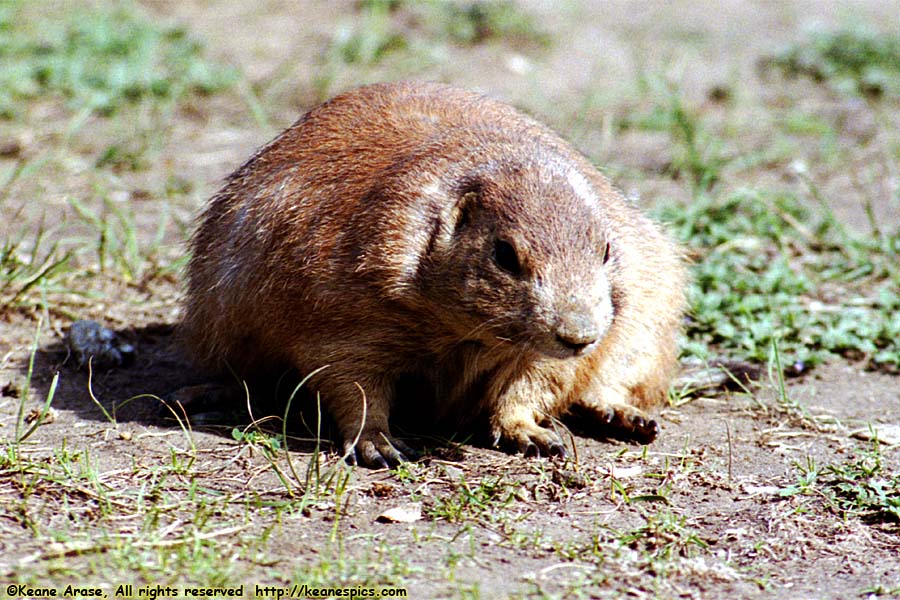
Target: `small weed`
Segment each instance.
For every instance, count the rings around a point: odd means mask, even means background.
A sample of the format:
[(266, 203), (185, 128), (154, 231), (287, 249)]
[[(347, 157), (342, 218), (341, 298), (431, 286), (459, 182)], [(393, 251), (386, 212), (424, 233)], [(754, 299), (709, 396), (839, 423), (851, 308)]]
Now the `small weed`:
[(877, 96), (885, 94), (900, 95), (900, 37), (857, 29), (831, 32), (816, 32), (784, 51), (763, 61), (762, 66), (767, 69), (778, 69), (790, 77), (807, 76), (818, 82), (826, 82), (837, 90), (847, 93)]
[(685, 104), (680, 91), (672, 85), (653, 78), (644, 77), (639, 80), (639, 87), (642, 94), (655, 98), (655, 104), (649, 112), (620, 120), (617, 125), (621, 129), (634, 128), (668, 133), (672, 148), (671, 171), (673, 176), (685, 178), (691, 182), (695, 196), (710, 191), (721, 178), (723, 169), (731, 162), (722, 149), (719, 141), (707, 130), (697, 112), (691, 109)]
[[(160, 255), (166, 234), (172, 222), (168, 203), (161, 203), (155, 235), (148, 238), (141, 238), (134, 213), (129, 203), (115, 200), (105, 193), (102, 197), (102, 211), (93, 210), (76, 198), (70, 198), (69, 203), (83, 223), (89, 226), (93, 231), (96, 241), (93, 247), (97, 258), (97, 267), (100, 273), (112, 268), (128, 282), (145, 282), (163, 274), (177, 271), (181, 263), (176, 260), (174, 264), (167, 262), (167, 258)], [(90, 247), (89, 243), (82, 247)]]
[(101, 155), (96, 161), (95, 166), (98, 168), (110, 167), (116, 170), (138, 171), (146, 169), (148, 165), (142, 150), (138, 149), (129, 149), (119, 144), (112, 144), (102, 151)]
[(900, 597), (900, 586), (892, 588), (878, 584), (861, 590), (860, 595), (870, 598), (890, 597), (895, 598)]
[(69, 10), (57, 14), (52, 11), (36, 10), (34, 5), (23, 0), (10, 0), (0, 11), (0, 60), (5, 66), (0, 72), (0, 115), (8, 118), (14, 115), (18, 101), (54, 94), (67, 98), (74, 110), (85, 108), (100, 114), (111, 114), (124, 105), (148, 99), (161, 100), (177, 100), (188, 94), (210, 94), (226, 89), (238, 79), (234, 69), (205, 61), (201, 56), (203, 48), (180, 27), (159, 27), (126, 5), (115, 9)]
[(812, 459), (808, 457), (806, 465), (797, 467), (800, 472), (798, 482), (782, 489), (781, 495), (787, 497), (799, 495), (823, 497), (832, 510), (844, 517), (855, 517), (869, 523), (890, 523), (896, 526), (900, 521), (900, 473), (887, 471), (884, 467), (879, 443), (876, 439), (870, 448), (857, 453), (853, 459), (847, 463), (817, 467)]
[(458, 485), (453, 494), (435, 498), (435, 502), (430, 511), (432, 518), (438, 518), (453, 522), (463, 522), (468, 519), (476, 519), (485, 517), (491, 520), (498, 518), (497, 511), (510, 505), (518, 497), (520, 485), (505, 480), (502, 476), (484, 478), (476, 484), (471, 483), (463, 478), (459, 480)]
[(414, 462), (405, 462), (398, 465), (392, 469), (393, 477), (399, 482), (405, 482), (414, 483), (419, 482), (422, 478), (422, 469), (420, 465)]
[(47, 231), (41, 222), (32, 241), (26, 243), (26, 232), (22, 232), (14, 239), (5, 239), (0, 250), (0, 314), (15, 309), (35, 309), (39, 301), (32, 297), (34, 291), (43, 288), (53, 288), (68, 271), (68, 265), (73, 256), (73, 251), (62, 251), (58, 241), (46, 242)]
[(408, 48), (407, 39), (392, 22), (390, 17), (391, 11), (390, 3), (376, 0), (364, 3), (361, 8), (361, 21), (358, 27), (344, 26), (338, 29), (332, 42), (331, 53), (342, 62), (349, 65), (360, 63), (366, 65), (377, 63), (389, 53)]
[(232, 431), (232, 438), (241, 443), (250, 445), (261, 450), (270, 458), (275, 458), (279, 452), (283, 450), (283, 437), (276, 435), (269, 435), (257, 429), (245, 430), (234, 428)]
[[(788, 422), (811, 429), (820, 431), (824, 429), (830, 428), (839, 423), (836, 419), (822, 415), (811, 415), (805, 406), (790, 395), (787, 388), (785, 378), (785, 365), (783, 364), (777, 341), (773, 340), (772, 349), (768, 365), (768, 377), (771, 389), (775, 391), (775, 409), (785, 417)], [(771, 408), (761, 403), (758, 406), (761, 411), (768, 412)], [(810, 462), (809, 467), (813, 469), (814, 465)]]
[(322, 67), (314, 82), (317, 93), (322, 100), (331, 94), (334, 81), (350, 67), (356, 68), (354, 80), (373, 78), (373, 67), (389, 61), (389, 69), (380, 71), (389, 78), (446, 60), (448, 45), (474, 45), (493, 41), (542, 47), (549, 45), (550, 37), (537, 26), (533, 17), (508, 0), (477, 0), (465, 3), (448, 2), (444, 0), (429, 0), (413, 2), (408, 0), (364, 0), (358, 4), (359, 12), (356, 19), (338, 25), (325, 53)]
[(708, 544), (700, 537), (698, 533), (689, 527), (685, 516), (667, 510), (649, 515), (646, 519), (645, 524), (621, 536), (621, 542), (631, 548), (648, 554), (651, 559), (670, 560), (677, 557), (687, 558), (692, 556), (699, 550), (708, 550)]
[(513, 2), (508, 0), (480, 0), (462, 4), (437, 0), (422, 4), (430, 11), (428, 22), (440, 24), (445, 35), (454, 42), (466, 44), (478, 44), (490, 40), (498, 40), (546, 46), (550, 43), (550, 36), (540, 29), (532, 16), (525, 12)]
[(807, 455), (805, 464), (796, 464), (795, 467), (800, 473), (796, 483), (791, 484), (786, 487), (781, 489), (780, 495), (784, 497), (791, 497), (799, 494), (804, 495), (812, 495), (820, 470), (817, 466), (815, 460), (811, 457)]
[(332, 544), (323, 550), (320, 560), (308, 563), (299, 568), (293, 573), (292, 580), (304, 582), (309, 587), (330, 588), (341, 587), (348, 588), (363, 587), (386, 588), (401, 588), (411, 575), (418, 573), (421, 569), (411, 565), (408, 558), (400, 551), (384, 542), (365, 536), (356, 536), (354, 542), (364, 545), (367, 550), (362, 559), (350, 557), (346, 555), (342, 544)]
[(360, 3), (362, 11), (378, 11), (384, 14), (400, 14), (424, 30), (425, 36), (432, 39), (443, 39), (458, 43), (472, 45), (492, 40), (505, 40), (513, 42), (529, 43), (545, 46), (550, 43), (550, 36), (538, 26), (533, 16), (522, 10), (516, 3), (509, 0), (471, 0), (463, 3), (439, 0), (411, 1), (407, 0), (365, 0)]
[(676, 170), (688, 174), (696, 193), (709, 190), (720, 178), (720, 172), (728, 161), (718, 147), (714, 139), (704, 132), (697, 117), (686, 109), (677, 94), (673, 94), (669, 110), (669, 131), (674, 141), (680, 144), (681, 152), (674, 157), (673, 165)]
[[(833, 168), (840, 168), (845, 159), (846, 147), (841, 141), (837, 127), (816, 113), (794, 109), (780, 116), (777, 122), (780, 129), (794, 139), (799, 139), (799, 143), (806, 147), (818, 150), (819, 161)], [(787, 160), (794, 152), (785, 150), (778, 159), (774, 151), (771, 155), (774, 160)]]
[(47, 397), (42, 408), (26, 431), (26, 405), (29, 399), (36, 357), (44, 321), (39, 319), (36, 328), (29, 356), (28, 366), (25, 381), (18, 399), (19, 403), (15, 424), (13, 443), (9, 445), (8, 456), (15, 461), (19, 454), (20, 445), (42, 424), (48, 412), (57, 388), (59, 373), (55, 374), (47, 393)]

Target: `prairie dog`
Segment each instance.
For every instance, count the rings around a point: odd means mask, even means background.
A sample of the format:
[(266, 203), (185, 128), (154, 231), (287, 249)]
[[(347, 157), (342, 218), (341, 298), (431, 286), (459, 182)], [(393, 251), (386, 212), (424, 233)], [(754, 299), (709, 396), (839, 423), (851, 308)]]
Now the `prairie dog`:
[(406, 460), (411, 450), (391, 434), (389, 420), (401, 379), (411, 376), (428, 389), (418, 408), (440, 419), (483, 415), (494, 443), (531, 455), (563, 455), (565, 447), (550, 425), (551, 419), (575, 412), (587, 422), (646, 443), (659, 431), (647, 412), (663, 404), (677, 358), (676, 339), (683, 309), (685, 271), (680, 249), (630, 203), (579, 153), (547, 127), (507, 105), (478, 94), (437, 83), (403, 82), (361, 86), (312, 109), (235, 171), (208, 204), (193, 238), (181, 338), (199, 364), (214, 371), (229, 368), (246, 378), (271, 377), (289, 367), (304, 375), (326, 365), (309, 383), (335, 421), (347, 457), (376, 468)]

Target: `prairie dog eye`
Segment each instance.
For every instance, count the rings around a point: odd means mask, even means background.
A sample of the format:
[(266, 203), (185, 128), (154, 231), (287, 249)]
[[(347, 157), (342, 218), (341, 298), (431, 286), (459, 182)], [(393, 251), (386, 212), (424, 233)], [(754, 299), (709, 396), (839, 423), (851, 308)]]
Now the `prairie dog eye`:
[(610, 257), (610, 254), (611, 246), (609, 242), (607, 242), (604, 248), (602, 263), (603, 264), (605, 265), (608, 261)]
[(494, 244), (493, 257), (496, 264), (503, 270), (513, 275), (519, 275), (521, 272), (521, 266), (516, 252), (512, 244), (504, 240), (497, 239)]

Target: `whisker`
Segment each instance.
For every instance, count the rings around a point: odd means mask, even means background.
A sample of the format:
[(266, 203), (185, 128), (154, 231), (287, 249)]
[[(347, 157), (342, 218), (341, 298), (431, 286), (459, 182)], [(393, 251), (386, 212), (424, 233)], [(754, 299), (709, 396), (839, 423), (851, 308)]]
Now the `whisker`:
[(500, 315), (486, 320), (472, 328), (464, 337), (464, 339), (474, 339), (477, 334), (488, 328), (492, 328), (505, 324), (502, 322), (498, 323), (499, 321), (509, 319), (509, 323), (513, 321), (504, 315)]

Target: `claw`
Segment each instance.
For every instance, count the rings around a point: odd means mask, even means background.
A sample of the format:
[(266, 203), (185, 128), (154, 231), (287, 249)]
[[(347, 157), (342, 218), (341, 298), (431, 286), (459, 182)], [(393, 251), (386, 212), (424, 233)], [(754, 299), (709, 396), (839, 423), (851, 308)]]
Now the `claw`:
[(659, 434), (660, 430), (659, 426), (655, 420), (651, 419), (646, 422), (644, 430), (640, 432), (639, 441), (643, 444), (648, 444), (656, 439)]
[(644, 444), (648, 444), (654, 440), (659, 435), (659, 426), (655, 420), (643, 417), (639, 415), (635, 415), (630, 419), (629, 426), (632, 438), (639, 443)]
[(354, 447), (347, 444), (345, 444), (344, 449), (344, 453), (345, 461), (348, 465), (353, 466), (357, 466), (357, 462), (356, 451)]
[(598, 412), (598, 415), (600, 422), (608, 425), (612, 423), (616, 417), (616, 411), (611, 407), (607, 407)]
[(360, 465), (373, 469), (385, 469), (395, 467), (404, 462), (409, 462), (411, 457), (416, 457), (417, 453), (403, 442), (389, 437), (381, 431), (369, 437), (358, 440), (355, 447), (349, 442), (344, 444), (344, 451), (349, 465)]
[(514, 429), (507, 434), (496, 430), (493, 435), (494, 447), (499, 447), (508, 452), (521, 454), (526, 458), (551, 457), (566, 457), (566, 451), (565, 446), (553, 431), (540, 426), (535, 425), (531, 428)]
[(547, 451), (548, 456), (552, 457), (565, 458), (567, 454), (566, 448), (563, 444), (555, 442), (551, 442), (548, 446)]
[(388, 441), (396, 450), (401, 462), (408, 462), (417, 460), (419, 457), (419, 453), (401, 440), (395, 438)]
[(357, 446), (356, 451), (365, 466), (372, 468), (389, 468), (389, 463), (373, 442), (368, 440), (360, 442)]

